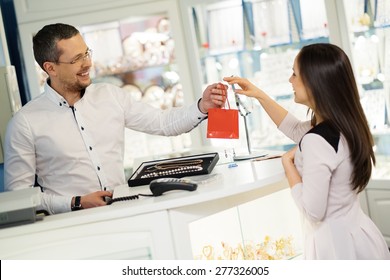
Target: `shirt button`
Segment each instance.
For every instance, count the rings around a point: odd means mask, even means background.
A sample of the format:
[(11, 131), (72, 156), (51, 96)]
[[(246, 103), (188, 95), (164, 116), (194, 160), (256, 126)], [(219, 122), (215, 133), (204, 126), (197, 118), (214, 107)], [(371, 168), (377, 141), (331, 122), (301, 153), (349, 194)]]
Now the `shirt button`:
[(100, 167), (98, 166), (97, 165), (97, 170), (100, 171)]
[(81, 126), (81, 130), (84, 130), (84, 127)]
[(92, 150), (92, 148), (93, 147), (89, 146), (89, 150)]

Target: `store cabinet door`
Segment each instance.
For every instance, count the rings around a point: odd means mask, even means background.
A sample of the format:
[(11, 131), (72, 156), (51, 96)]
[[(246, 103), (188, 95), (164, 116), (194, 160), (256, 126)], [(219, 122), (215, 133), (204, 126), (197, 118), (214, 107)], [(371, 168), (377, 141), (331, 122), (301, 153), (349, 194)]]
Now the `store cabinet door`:
[(376, 224), (382, 233), (389, 247), (390, 247), (390, 180), (389, 183), (389, 190), (385, 190), (367, 189), (367, 196), (370, 215), (375, 224)]
[[(168, 218), (166, 212), (155, 212), (148, 214), (124, 217), (117, 219), (102, 220), (96, 216), (104, 217), (98, 214), (88, 216), (76, 215), (72, 213), (65, 214), (60, 220), (56, 220), (59, 216), (34, 224), (18, 227), (3, 229), (0, 235), (0, 258), (11, 260), (19, 259), (30, 260), (38, 259), (45, 260), (80, 260), (87, 259), (116, 260), (171, 259), (175, 258)], [(80, 219), (90, 220), (81, 224)], [(71, 219), (74, 223), (67, 223)], [(57, 226), (60, 221), (61, 225)]]

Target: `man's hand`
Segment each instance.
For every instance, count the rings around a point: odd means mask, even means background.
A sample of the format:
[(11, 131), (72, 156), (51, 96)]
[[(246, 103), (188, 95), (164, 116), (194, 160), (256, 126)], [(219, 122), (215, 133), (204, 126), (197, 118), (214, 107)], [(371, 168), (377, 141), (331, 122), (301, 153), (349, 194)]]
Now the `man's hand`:
[(199, 105), (199, 110), (203, 113), (207, 114), (208, 110), (211, 108), (219, 108), (223, 106), (224, 106), (227, 96), (227, 90), (228, 86), (221, 83), (217, 83), (210, 85), (204, 90), (202, 99), (200, 100)]
[[(112, 197), (112, 193), (109, 191), (96, 191), (98, 192), (91, 193), (87, 195), (83, 196), (81, 196), (81, 205), (83, 209), (107, 205), (104, 199), (106, 197)], [(74, 201), (71, 202), (74, 203)]]

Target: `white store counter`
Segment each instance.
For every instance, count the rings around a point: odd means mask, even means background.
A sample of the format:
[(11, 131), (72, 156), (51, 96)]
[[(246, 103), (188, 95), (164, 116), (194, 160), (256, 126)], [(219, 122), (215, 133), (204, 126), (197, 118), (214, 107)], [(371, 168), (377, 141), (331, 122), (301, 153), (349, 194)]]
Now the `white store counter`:
[[(118, 202), (107, 206), (45, 217), (43, 221), (39, 221), (32, 224), (13, 227), (0, 230), (0, 259), (161, 259), (193, 259), (189, 229), (189, 224), (202, 218), (273, 193), (288, 187), (285, 177), (280, 158), (261, 161), (245, 161), (237, 162), (237, 167), (229, 168), (227, 164), (220, 164), (215, 167), (212, 174), (219, 174), (214, 181), (199, 185), (195, 192), (179, 191), (169, 192), (159, 197), (141, 197), (137, 200)], [(126, 186), (119, 186), (116, 191), (125, 194), (150, 193), (148, 186), (143, 186), (130, 188)]]

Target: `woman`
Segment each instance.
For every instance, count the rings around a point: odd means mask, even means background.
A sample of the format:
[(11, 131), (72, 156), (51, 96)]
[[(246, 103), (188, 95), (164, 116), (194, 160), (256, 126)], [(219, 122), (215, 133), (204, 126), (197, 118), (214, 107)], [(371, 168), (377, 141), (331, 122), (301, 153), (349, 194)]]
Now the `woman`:
[(375, 160), (373, 149), (373, 140), (360, 101), (357, 87), (350, 62), (346, 54), (337, 46), (330, 44), (314, 44), (303, 47), (294, 61), (293, 73), (289, 80), (293, 88), (296, 102), (307, 106), (311, 112), (311, 121), (301, 122), (295, 118), (260, 89), (255, 86), (246, 79), (237, 77), (227, 77), (223, 79), (230, 84), (237, 84), (242, 88), (236, 90), (237, 93), (256, 98), (280, 130), (299, 145), (283, 155), (282, 162), (294, 201), (304, 217), (305, 229), (305, 241), (304, 258), (309, 259), (390, 259), (390, 253), (382, 235), (370, 218), (364, 214), (359, 204), (358, 193), (364, 189), (369, 181)]

